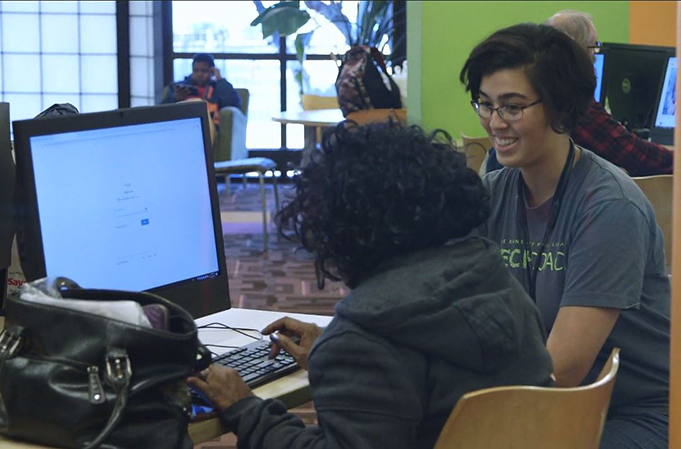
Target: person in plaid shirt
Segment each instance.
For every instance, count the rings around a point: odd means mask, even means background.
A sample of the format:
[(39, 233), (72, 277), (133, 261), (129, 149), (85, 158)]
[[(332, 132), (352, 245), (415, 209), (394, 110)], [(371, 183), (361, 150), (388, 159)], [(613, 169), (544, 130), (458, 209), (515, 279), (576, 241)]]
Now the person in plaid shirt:
[[(571, 136), (576, 144), (591, 150), (601, 157), (626, 170), (630, 176), (643, 176), (672, 173), (673, 167), (673, 152), (659, 145), (646, 141), (631, 133), (621, 124), (616, 120), (597, 102), (592, 101), (584, 120), (577, 125), (571, 132)], [(566, 33), (578, 43), (589, 50), (590, 54), (595, 61), (595, 53), (600, 51), (601, 45), (598, 40), (596, 28), (588, 14), (576, 11), (565, 10), (556, 13), (546, 23)]]
[[(642, 139), (630, 132), (607, 112), (600, 104), (593, 100), (585, 116), (572, 130), (570, 135), (575, 144), (588, 149), (612, 163), (626, 170), (629, 175), (633, 177), (673, 173), (673, 152), (659, 145)], [(591, 57), (595, 60), (595, 53), (600, 52), (601, 44), (598, 40), (596, 28), (588, 14), (570, 10), (563, 10), (553, 15), (546, 23), (564, 32), (589, 51)], [(486, 173), (503, 167), (497, 161), (495, 150), (491, 149), (486, 164)]]

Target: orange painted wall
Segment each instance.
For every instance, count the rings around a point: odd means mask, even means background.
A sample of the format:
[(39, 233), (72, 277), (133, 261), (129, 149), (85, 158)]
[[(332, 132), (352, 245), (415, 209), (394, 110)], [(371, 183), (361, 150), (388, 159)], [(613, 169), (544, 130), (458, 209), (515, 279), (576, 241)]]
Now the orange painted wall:
[[(669, 449), (681, 449), (681, 235), (678, 231), (681, 227), (681, 175), (681, 159), (677, 154), (674, 161), (674, 170), (676, 174), (674, 178), (673, 209), (673, 226), (674, 232), (672, 238), (672, 284), (670, 370), (670, 394)], [(681, 142), (681, 114), (677, 114), (674, 141)], [(676, 49), (677, 55), (681, 53), (681, 32), (677, 38)], [(678, 10), (676, 19), (677, 25), (681, 30), (681, 10)], [(681, 90), (681, 77), (677, 76), (676, 85), (677, 92)]]
[(630, 12), (629, 27), (629, 43), (635, 44), (669, 46), (676, 47), (676, 34), (677, 26), (676, 22), (677, 14), (677, 1), (629, 1)]

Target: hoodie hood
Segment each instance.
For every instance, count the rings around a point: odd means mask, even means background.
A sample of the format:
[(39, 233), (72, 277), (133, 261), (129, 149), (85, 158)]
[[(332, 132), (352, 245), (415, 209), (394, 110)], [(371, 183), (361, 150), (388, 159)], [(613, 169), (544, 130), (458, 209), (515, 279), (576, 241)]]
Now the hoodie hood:
[[(362, 283), (336, 306), (336, 315), (399, 345), (415, 349), (429, 356), (440, 358), (466, 369), (486, 373), (494, 372), (505, 366), (520, 352), (527, 329), (538, 325), (543, 330), (536, 308), (519, 283), (508, 273), (496, 245), (488, 240), (477, 236), (453, 240), (443, 246), (413, 253), (399, 260), (391, 260), (381, 265), (374, 276)], [(428, 337), (436, 334), (439, 338)]]

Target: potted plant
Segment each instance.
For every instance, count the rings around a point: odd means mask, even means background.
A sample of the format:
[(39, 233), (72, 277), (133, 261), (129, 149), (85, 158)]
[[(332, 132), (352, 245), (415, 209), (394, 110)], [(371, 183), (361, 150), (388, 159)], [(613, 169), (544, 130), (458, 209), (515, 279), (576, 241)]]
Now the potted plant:
[[(316, 11), (332, 23), (343, 35), (346, 42), (351, 48), (360, 45), (378, 48), (382, 54), (387, 45), (391, 44), (394, 26), (394, 13), (391, 1), (360, 1), (357, 5), (357, 20), (353, 23), (342, 11), (342, 0), (327, 3), (322, 1), (304, 1), (305, 6), (310, 10)], [(298, 32), (313, 19), (305, 9), (301, 9), (300, 1), (282, 1), (268, 8), (264, 8), (261, 2), (254, 2), (259, 12), (258, 17), (252, 22), (251, 26), (262, 25), (263, 38), (282, 36), (296, 35), (295, 44), (297, 58), (301, 65), (300, 71), (295, 74), (295, 79), (299, 83), (301, 95), (303, 91), (303, 80), (305, 75), (303, 66), (306, 50), (313, 34), (320, 26), (319, 23), (308, 32)], [(398, 42), (393, 42), (393, 48)], [(405, 36), (400, 36), (400, 41)]]

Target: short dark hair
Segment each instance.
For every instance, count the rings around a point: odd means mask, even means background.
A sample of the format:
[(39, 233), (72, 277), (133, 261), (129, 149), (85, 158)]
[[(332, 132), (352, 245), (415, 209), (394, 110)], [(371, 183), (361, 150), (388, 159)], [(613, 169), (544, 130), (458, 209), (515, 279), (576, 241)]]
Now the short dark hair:
[(210, 55), (205, 53), (198, 53), (200, 54), (196, 54), (193, 58), (192, 66), (197, 62), (201, 62), (206, 63), (209, 67), (213, 67), (215, 66), (214, 62), (214, 58)]
[(465, 63), (459, 77), (474, 101), (478, 99), (481, 81), (483, 77), (505, 69), (523, 69), (533, 87), (542, 98), (551, 121), (551, 128), (558, 133), (568, 133), (585, 114), (593, 97), (596, 82), (593, 64), (586, 50), (563, 32), (544, 24), (523, 23), (497, 31), (476, 46)]
[(359, 126), (353, 122), (343, 122), (324, 134), (321, 150), (313, 150), (310, 163), (293, 179), (297, 195), (277, 214), (276, 221), (283, 235), (285, 229), (291, 229), (304, 248), (314, 254), (318, 285), (323, 288), (325, 278), (343, 281), (353, 289), (384, 261), (418, 250), (441, 245), (450, 239), (463, 236), (482, 223), (489, 215), (489, 196), (477, 173), (467, 167), (464, 155), (456, 150), (448, 133), (439, 130), (427, 135), (419, 126), (404, 127), (394, 122)]

